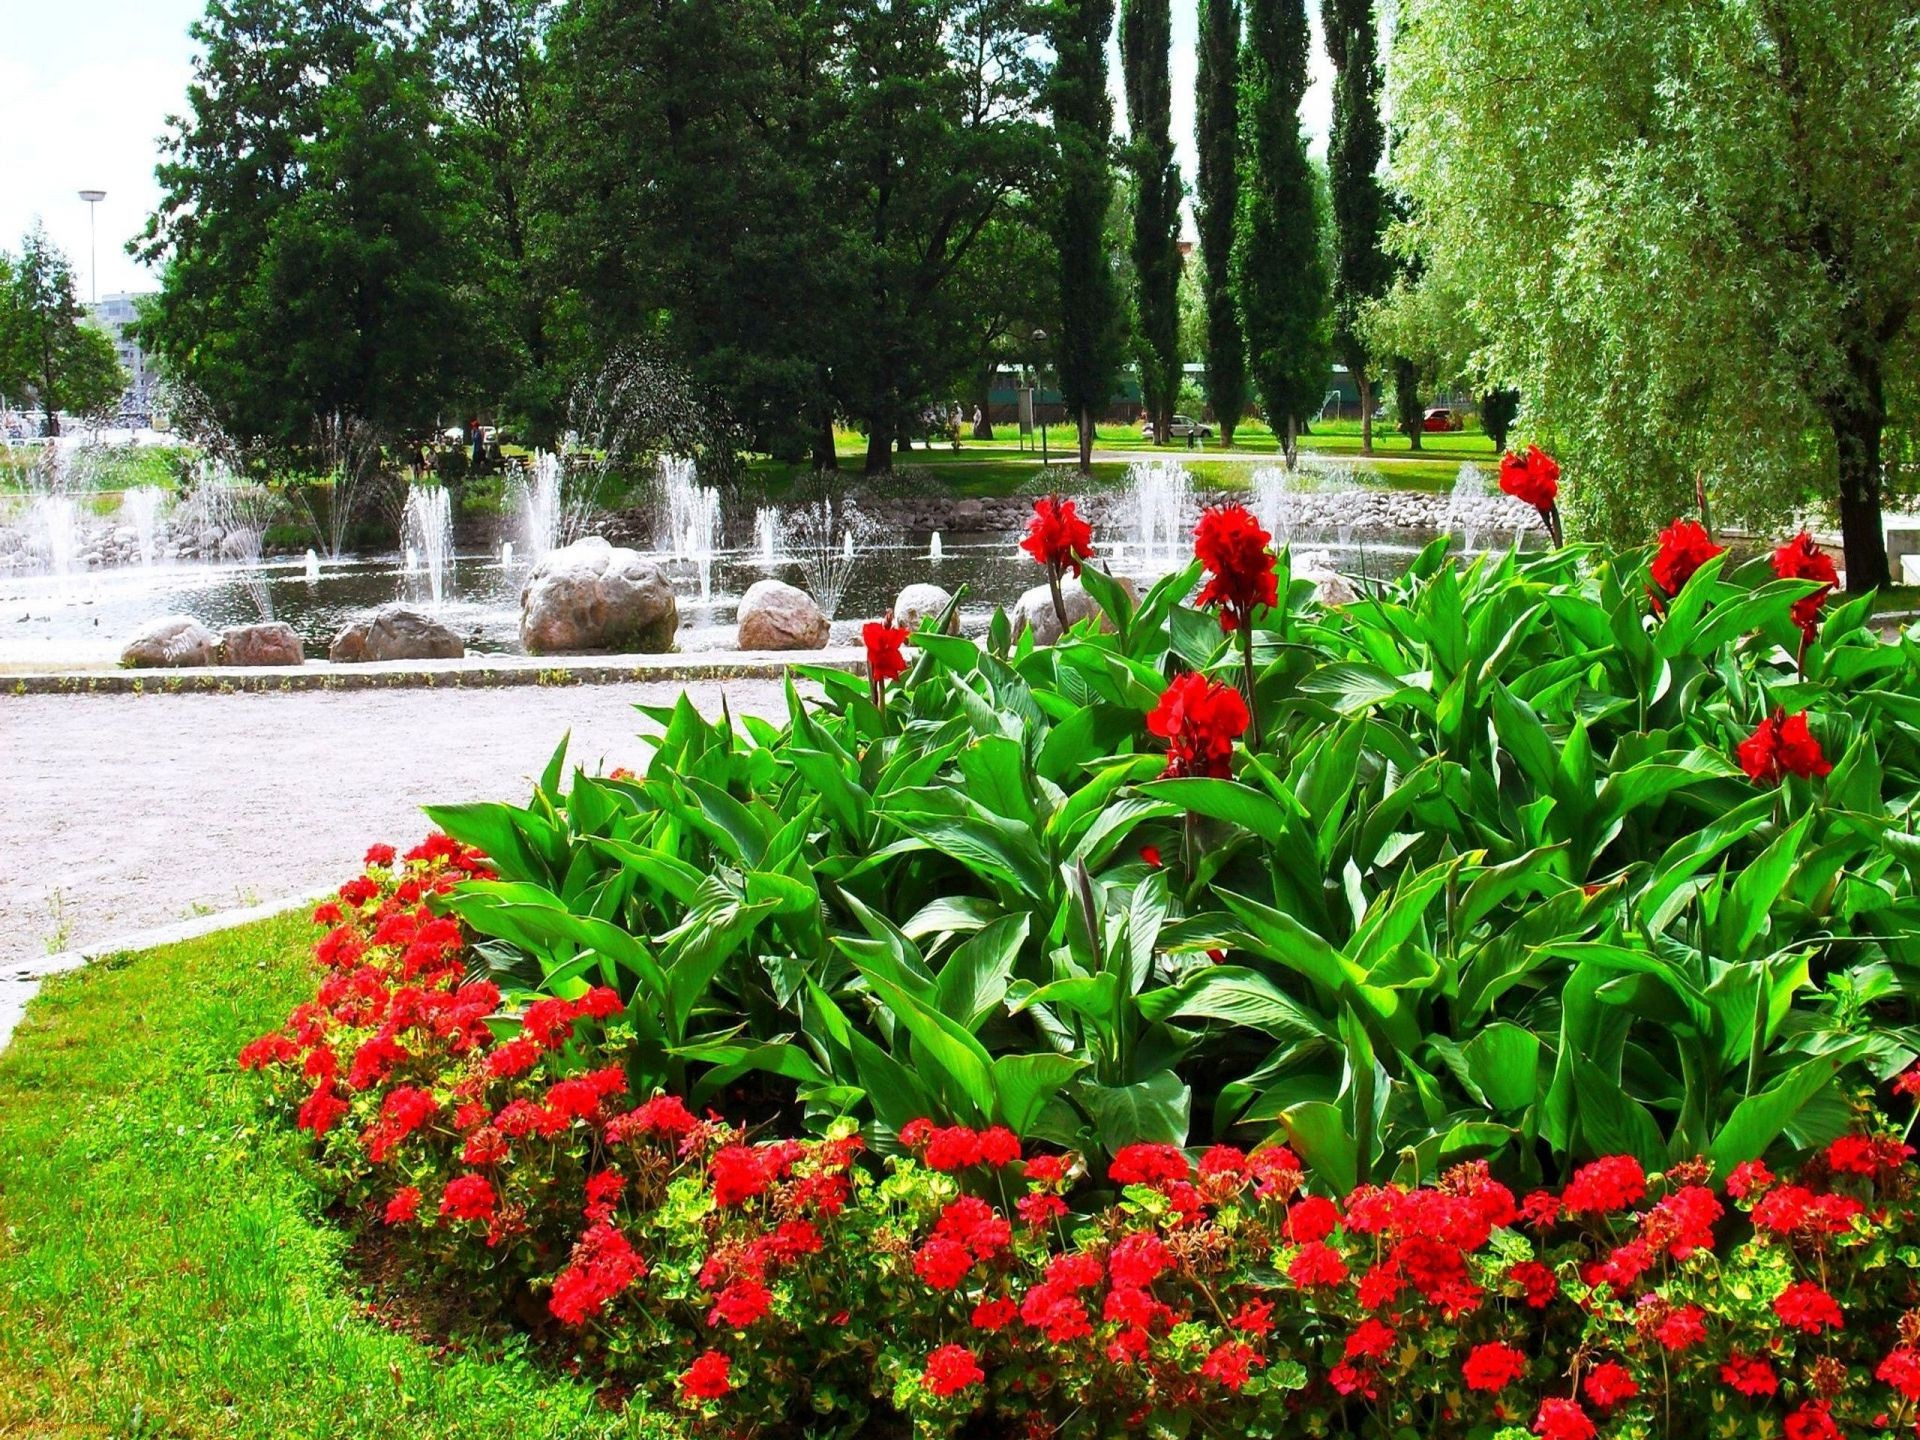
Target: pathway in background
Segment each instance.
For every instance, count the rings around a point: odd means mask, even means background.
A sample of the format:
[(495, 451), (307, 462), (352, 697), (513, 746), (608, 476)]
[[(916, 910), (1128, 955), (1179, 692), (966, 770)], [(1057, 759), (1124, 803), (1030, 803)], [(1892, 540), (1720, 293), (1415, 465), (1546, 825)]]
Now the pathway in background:
[[(328, 888), (352, 876), (368, 844), (384, 840), (406, 849), (428, 829), (420, 805), (485, 798), (522, 800), (564, 731), (572, 731), (571, 758), (588, 766), (642, 763), (637, 704), (670, 705), (683, 686), (658, 684), (502, 689), (426, 689), (251, 695), (52, 696), (0, 699), (0, 1044), (40, 973), (63, 967), (61, 955), (192, 918)], [(697, 682), (684, 687), (705, 714), (718, 714), (723, 693), (732, 711), (779, 715), (785, 707), (777, 681)]]

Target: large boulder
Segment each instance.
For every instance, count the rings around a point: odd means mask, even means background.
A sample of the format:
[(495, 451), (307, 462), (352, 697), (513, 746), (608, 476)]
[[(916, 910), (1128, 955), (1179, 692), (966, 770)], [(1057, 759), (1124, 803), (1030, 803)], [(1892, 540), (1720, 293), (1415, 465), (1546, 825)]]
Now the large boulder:
[[(892, 612), (894, 625), (917, 631), (924, 621), (938, 619), (952, 603), (954, 597), (942, 587), (929, 583), (916, 583), (905, 586), (896, 596)], [(948, 624), (948, 633), (959, 633), (959, 618), (957, 610)]]
[(777, 580), (763, 579), (751, 585), (739, 603), (737, 641), (740, 650), (763, 651), (819, 649), (827, 643), (831, 622), (814, 600), (806, 591)]
[(677, 606), (671, 583), (661, 568), (632, 550), (613, 546), (603, 537), (591, 536), (550, 552), (537, 563), (522, 588), (520, 633), (523, 645), (530, 654), (593, 651), (661, 653), (671, 649), (678, 626)]
[(336, 635), (329, 648), (329, 660), (337, 664), (401, 660), (462, 658), (466, 650), (460, 636), (434, 618), (400, 604), (385, 605), (370, 619), (349, 624)]
[(302, 665), (305, 659), (302, 642), (291, 626), (283, 622), (266, 622), (229, 628), (222, 633), (220, 645), (220, 663), (229, 666), (271, 666)]
[(215, 665), (221, 639), (190, 615), (167, 615), (147, 622), (128, 641), (123, 649), (120, 664), (130, 668), (173, 668)]
[[(1031, 628), (1036, 644), (1052, 645), (1061, 638), (1062, 631), (1048, 585), (1042, 584), (1022, 593), (1009, 615), (1016, 638), (1025, 629)], [(1075, 576), (1067, 576), (1062, 579), (1061, 589), (1068, 625), (1072, 626), (1091, 616), (1101, 613), (1098, 605)], [(1138, 597), (1133, 581), (1119, 577), (1116, 582), (1129, 596)]]

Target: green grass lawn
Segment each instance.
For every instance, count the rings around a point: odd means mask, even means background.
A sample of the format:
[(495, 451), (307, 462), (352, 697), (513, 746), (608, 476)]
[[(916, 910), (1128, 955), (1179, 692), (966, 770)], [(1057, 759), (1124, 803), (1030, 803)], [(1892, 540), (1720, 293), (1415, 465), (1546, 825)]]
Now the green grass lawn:
[(311, 926), (289, 917), (114, 960), (49, 981), (0, 1063), (0, 1437), (489, 1437), (669, 1436), (678, 1430), (659, 1415), (608, 1412), (586, 1387), (539, 1367), (508, 1339), (491, 1355), (439, 1352), (380, 1323), (346, 1266), (346, 1236), (322, 1217), (317, 1192), (301, 1170), (302, 1139), (260, 1112), (261, 1083), (235, 1070), (236, 1047), (276, 1023), (312, 986), (304, 958)]

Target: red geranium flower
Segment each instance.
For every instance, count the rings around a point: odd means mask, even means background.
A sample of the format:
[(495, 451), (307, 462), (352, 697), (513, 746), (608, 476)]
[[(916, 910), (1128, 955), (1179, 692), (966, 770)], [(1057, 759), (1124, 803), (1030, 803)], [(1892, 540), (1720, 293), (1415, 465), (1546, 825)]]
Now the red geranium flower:
[(1195, 603), (1200, 607), (1219, 605), (1222, 630), (1230, 632), (1249, 625), (1254, 609), (1278, 604), (1276, 564), (1269, 546), (1271, 536), (1242, 505), (1205, 508), (1195, 531), (1195, 553), (1209, 571), (1207, 582)]
[(1655, 1327), (1654, 1336), (1668, 1351), (1679, 1352), (1704, 1341), (1706, 1337), (1704, 1310), (1694, 1305), (1686, 1305), (1671, 1312)]
[(1500, 1342), (1479, 1344), (1471, 1351), (1462, 1367), (1462, 1376), (1469, 1389), (1492, 1392), (1502, 1389), (1524, 1373), (1527, 1361), (1524, 1352)]
[(1819, 1334), (1823, 1329), (1843, 1327), (1844, 1317), (1841, 1308), (1831, 1295), (1819, 1285), (1805, 1280), (1788, 1285), (1773, 1302), (1774, 1313), (1786, 1324), (1807, 1334)]
[(1541, 1401), (1532, 1430), (1545, 1440), (1594, 1440), (1596, 1429), (1584, 1410), (1576, 1400), (1557, 1397), (1549, 1397)]
[(929, 1355), (922, 1382), (933, 1395), (944, 1398), (985, 1380), (985, 1374), (973, 1352), (961, 1345), (947, 1344), (936, 1349)]
[(902, 646), (910, 633), (907, 629), (893, 626), (881, 620), (865, 623), (862, 632), (870, 681), (877, 687), (896, 679), (906, 671), (907, 664), (902, 652)]
[(1170, 741), (1166, 776), (1208, 776), (1225, 779), (1230, 776), (1233, 741), (1246, 731), (1250, 718), (1245, 701), (1234, 686), (1210, 681), (1195, 671), (1177, 677), (1164, 692), (1156, 709), (1147, 717), (1148, 732)]
[(1263, 1366), (1267, 1363), (1252, 1347), (1241, 1341), (1228, 1340), (1215, 1347), (1202, 1366), (1201, 1374), (1237, 1394), (1241, 1390), (1254, 1368)]
[(1831, 558), (1821, 552), (1809, 534), (1804, 531), (1773, 552), (1771, 563), (1776, 575), (1784, 579), (1801, 579), (1821, 582), (1822, 588), (1793, 603), (1791, 619), (1801, 630), (1805, 641), (1810, 643), (1817, 633), (1820, 613), (1826, 599), (1838, 582), (1837, 570)]
[(1737, 1349), (1730, 1353), (1728, 1361), (1720, 1366), (1719, 1373), (1723, 1382), (1739, 1393), (1750, 1398), (1774, 1395), (1778, 1390), (1778, 1377), (1770, 1362), (1764, 1357), (1749, 1356)]
[(465, 1174), (448, 1181), (443, 1190), (439, 1209), (440, 1217), (455, 1220), (490, 1220), (495, 1212), (496, 1198), (492, 1186), (485, 1177), (477, 1174)]
[(1659, 536), (1659, 548), (1650, 566), (1653, 581), (1668, 598), (1677, 597), (1686, 583), (1703, 564), (1724, 552), (1724, 548), (1715, 544), (1703, 526), (1694, 521), (1676, 518)]
[(1785, 1440), (1843, 1440), (1843, 1433), (1832, 1419), (1830, 1402), (1823, 1400), (1809, 1400), (1787, 1417), (1785, 1423)]
[(1582, 1388), (1588, 1400), (1604, 1410), (1636, 1396), (1640, 1388), (1627, 1369), (1616, 1361), (1606, 1361), (1594, 1367), (1586, 1376)]
[(1077, 515), (1074, 500), (1054, 496), (1037, 498), (1026, 536), (1019, 545), (1037, 562), (1056, 570), (1070, 568), (1076, 576), (1080, 574), (1083, 561), (1094, 556), (1089, 523)]
[(1637, 1202), (1646, 1194), (1645, 1172), (1633, 1156), (1615, 1155), (1600, 1158), (1578, 1169), (1564, 1191), (1562, 1201), (1569, 1213), (1613, 1213)]
[(1773, 715), (1762, 721), (1752, 734), (1738, 745), (1736, 755), (1742, 769), (1754, 783), (1778, 784), (1789, 774), (1807, 778), (1825, 777), (1832, 769), (1817, 740), (1809, 731), (1804, 711), (1790, 716), (1777, 709)]
[(418, 1187), (409, 1185), (397, 1191), (389, 1201), (383, 1213), (384, 1224), (395, 1225), (413, 1221), (417, 1216), (422, 1197)]
[(682, 1374), (679, 1382), (683, 1393), (688, 1399), (705, 1401), (723, 1398), (730, 1390), (730, 1358), (723, 1353), (709, 1350), (698, 1357)]
[(1891, 1351), (1882, 1361), (1875, 1371), (1876, 1378), (1887, 1384), (1909, 1401), (1920, 1401), (1920, 1349), (1904, 1346)]

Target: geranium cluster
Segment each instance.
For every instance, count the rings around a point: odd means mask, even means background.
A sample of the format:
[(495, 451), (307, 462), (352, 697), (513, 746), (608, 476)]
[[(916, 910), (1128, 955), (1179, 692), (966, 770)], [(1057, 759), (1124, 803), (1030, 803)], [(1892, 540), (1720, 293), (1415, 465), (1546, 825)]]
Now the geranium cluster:
[(1920, 1285), (1903, 1257), (1920, 1239), (1912, 1148), (1867, 1120), (1785, 1176), (1751, 1160), (1718, 1177), (1705, 1160), (1650, 1173), (1628, 1155), (1594, 1159), (1558, 1191), (1512, 1189), (1480, 1164), (1460, 1164), (1422, 1184), (1377, 1183), (1329, 1196), (1286, 1147), (1128, 1145), (1104, 1164), (1026, 1144), (1009, 1129), (918, 1121), (880, 1136), (882, 1161), (848, 1120), (807, 1141), (754, 1136), (671, 1095), (631, 1095), (623, 1061), (632, 1038), (612, 992), (594, 989), (513, 1008), (488, 981), (470, 981), (460, 932), (427, 902), (484, 862), (439, 839), (401, 859), (377, 850), (367, 872), (321, 909), (320, 993), (241, 1057), (279, 1078), (292, 1122), (314, 1135), (327, 1174), (368, 1225), (432, 1276), (508, 1313), (543, 1312), (544, 1341), (619, 1388), (721, 1432), (797, 1423), (847, 1434), (889, 1409), (940, 1435), (975, 1417), (1032, 1433), (1092, 1435), (1180, 1425), (1224, 1433), (1501, 1433), (1565, 1440), (1732, 1429), (1810, 1440), (1912, 1427), (1920, 1408)]

